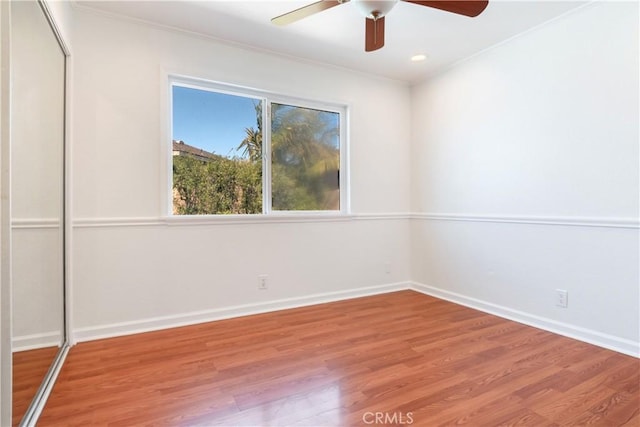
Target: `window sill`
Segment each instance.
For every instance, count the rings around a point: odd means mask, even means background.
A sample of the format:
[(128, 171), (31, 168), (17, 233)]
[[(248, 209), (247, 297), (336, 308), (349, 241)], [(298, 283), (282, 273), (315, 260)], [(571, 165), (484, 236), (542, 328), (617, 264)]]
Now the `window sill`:
[(163, 218), (167, 225), (203, 225), (256, 224), (287, 223), (305, 223), (328, 222), (338, 222), (349, 221), (353, 219), (354, 215), (338, 212), (332, 213), (318, 212), (290, 213), (285, 213), (257, 214), (235, 215), (176, 215), (168, 216)]

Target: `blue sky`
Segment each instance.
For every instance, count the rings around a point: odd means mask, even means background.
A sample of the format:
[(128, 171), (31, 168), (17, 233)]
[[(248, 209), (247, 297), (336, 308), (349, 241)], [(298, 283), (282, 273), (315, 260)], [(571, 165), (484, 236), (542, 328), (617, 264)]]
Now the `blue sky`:
[(235, 150), (245, 136), (245, 128), (250, 127), (257, 128), (254, 104), (258, 100), (244, 97), (224, 94), (179, 86), (173, 86), (173, 139), (183, 141), (187, 144), (224, 156), (242, 156), (242, 152)]

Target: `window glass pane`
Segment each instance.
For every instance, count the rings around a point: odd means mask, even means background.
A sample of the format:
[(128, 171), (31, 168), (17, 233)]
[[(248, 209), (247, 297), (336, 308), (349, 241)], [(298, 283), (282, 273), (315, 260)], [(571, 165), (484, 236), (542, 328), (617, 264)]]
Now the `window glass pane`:
[(221, 214), (241, 214), (262, 213), (262, 102), (257, 99), (174, 85), (172, 89), (173, 123), (173, 187), (172, 191), (173, 213), (178, 215)]
[(271, 115), (272, 191), (272, 209), (292, 211), (297, 210), (340, 210), (339, 176), (340, 156), (340, 117), (338, 113), (273, 103)]

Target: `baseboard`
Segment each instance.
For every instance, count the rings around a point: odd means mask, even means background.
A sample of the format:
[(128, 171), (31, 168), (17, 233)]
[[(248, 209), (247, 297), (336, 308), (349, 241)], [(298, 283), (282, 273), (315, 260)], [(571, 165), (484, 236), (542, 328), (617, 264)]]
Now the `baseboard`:
[(88, 341), (153, 331), (202, 323), (231, 318), (295, 308), (306, 306), (398, 291), (410, 289), (408, 281), (383, 285), (359, 288), (349, 290), (316, 294), (308, 296), (269, 301), (261, 303), (248, 304), (170, 316), (165, 316), (129, 322), (73, 329), (73, 343)]
[(12, 337), (12, 352), (17, 352), (49, 347), (60, 346), (62, 342), (62, 333), (59, 331), (44, 333)]
[(261, 303), (247, 304), (170, 316), (165, 316), (135, 321), (73, 329), (73, 343), (135, 334), (244, 316), (362, 297), (410, 289), (428, 295), (524, 324), (632, 356), (640, 358), (640, 343), (592, 330), (534, 315), (438, 288), (414, 282), (400, 282), (384, 285), (359, 288), (349, 290), (316, 294), (308, 296), (269, 301)]
[(509, 308), (431, 286), (413, 282), (408, 287), (418, 292), (484, 312), (554, 333), (635, 357), (640, 359), (640, 343), (611, 335), (542, 317)]

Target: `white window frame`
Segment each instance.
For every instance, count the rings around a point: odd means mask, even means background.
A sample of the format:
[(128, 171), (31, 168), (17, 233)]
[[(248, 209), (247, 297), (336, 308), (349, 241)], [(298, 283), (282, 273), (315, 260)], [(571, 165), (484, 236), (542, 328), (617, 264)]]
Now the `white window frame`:
[[(241, 218), (301, 216), (315, 217), (324, 216), (345, 216), (350, 214), (348, 143), (348, 106), (344, 104), (311, 100), (264, 91), (231, 84), (171, 74), (168, 78), (168, 135), (165, 152), (167, 156), (167, 185), (164, 189), (167, 199), (165, 215), (170, 218), (196, 218), (200, 219), (213, 218)], [(263, 103), (262, 113), (263, 133), (262, 174), (262, 213), (256, 214), (230, 214), (180, 215), (173, 215), (173, 169), (172, 141), (173, 131), (173, 86), (177, 86), (255, 99)], [(339, 180), (340, 210), (273, 210), (271, 184), (272, 173), (271, 152), (271, 103), (283, 104), (296, 107), (314, 109), (339, 114), (340, 162)]]

